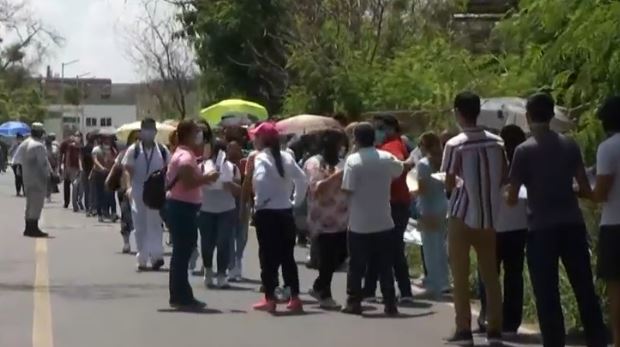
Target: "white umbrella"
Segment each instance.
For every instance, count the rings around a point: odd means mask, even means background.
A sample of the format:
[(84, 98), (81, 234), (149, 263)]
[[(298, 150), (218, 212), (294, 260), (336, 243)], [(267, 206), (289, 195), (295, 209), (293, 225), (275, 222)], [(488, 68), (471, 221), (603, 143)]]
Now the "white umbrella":
[[(116, 134), (119, 141), (123, 143), (126, 143), (129, 136), (133, 131), (140, 130), (141, 126), (140, 120), (135, 122), (129, 123), (122, 126), (116, 130)], [(157, 133), (156, 140), (160, 143), (168, 145), (170, 134), (176, 130), (176, 127), (162, 123), (157, 122), (156, 125), (157, 129)]]
[[(506, 125), (514, 124), (522, 128), (526, 133), (530, 132), (526, 116), (526, 99), (515, 97), (502, 97), (498, 98), (482, 99), (481, 113), (478, 119), (478, 125), (499, 131)], [(551, 123), (551, 127), (555, 130), (561, 132), (566, 132), (572, 128), (573, 123), (566, 115), (566, 109), (556, 106), (555, 111), (555, 116)]]

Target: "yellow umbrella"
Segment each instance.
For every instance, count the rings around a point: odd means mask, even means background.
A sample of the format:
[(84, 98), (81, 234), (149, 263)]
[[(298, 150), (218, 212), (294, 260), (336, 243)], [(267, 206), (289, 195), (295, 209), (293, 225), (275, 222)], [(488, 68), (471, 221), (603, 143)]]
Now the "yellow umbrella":
[(201, 111), (201, 117), (207, 121), (210, 125), (215, 126), (219, 124), (224, 119), (230, 117), (246, 117), (250, 120), (256, 121), (265, 120), (268, 118), (268, 112), (266, 108), (256, 103), (239, 99), (228, 99), (206, 108)]
[[(136, 130), (140, 130), (141, 125), (140, 121), (130, 123), (126, 124), (117, 129), (116, 134), (119, 141), (123, 143), (126, 143), (130, 133)], [(168, 145), (169, 139), (170, 134), (176, 130), (176, 127), (158, 122), (156, 125), (157, 129), (157, 133), (156, 140), (160, 143)]]

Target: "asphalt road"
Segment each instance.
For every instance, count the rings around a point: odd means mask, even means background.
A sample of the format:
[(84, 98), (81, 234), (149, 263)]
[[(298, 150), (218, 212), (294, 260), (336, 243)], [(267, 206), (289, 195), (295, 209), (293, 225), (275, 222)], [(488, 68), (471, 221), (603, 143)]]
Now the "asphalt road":
[[(269, 314), (251, 311), (251, 306), (260, 296), (256, 291), (259, 278), (256, 241), (251, 234), (245, 258), (245, 274), (250, 280), (226, 291), (206, 290), (197, 276), (191, 279), (197, 298), (207, 301), (210, 309), (205, 313), (186, 313), (170, 310), (168, 306), (168, 272), (136, 273), (134, 257), (120, 254), (121, 242), (118, 224), (102, 224), (62, 208), (59, 195), (53, 196), (56, 202), (45, 206), (42, 228), (53, 235), (53, 239), (36, 241), (22, 237), (24, 200), (13, 196), (12, 174), (0, 175), (0, 300), (0, 347), (138, 347), (248, 346), (257, 347), (313, 347), (322, 346), (391, 347), (412, 346), (431, 347), (444, 345), (442, 338), (450, 333), (453, 326), (453, 309), (446, 303), (419, 302), (415, 307), (401, 308), (401, 318), (385, 318), (381, 307), (369, 305), (364, 318), (319, 310), (314, 300), (304, 294), (306, 314), (293, 316)], [(337, 274), (332, 289), (337, 300), (343, 303), (345, 296), (345, 274)], [(303, 292), (308, 289), (316, 274), (300, 266), (300, 275)], [(520, 343), (506, 346), (538, 345), (534, 336), (523, 336)], [(298, 259), (303, 259), (306, 250), (298, 249)], [(484, 345), (482, 338), (477, 340), (477, 345)]]

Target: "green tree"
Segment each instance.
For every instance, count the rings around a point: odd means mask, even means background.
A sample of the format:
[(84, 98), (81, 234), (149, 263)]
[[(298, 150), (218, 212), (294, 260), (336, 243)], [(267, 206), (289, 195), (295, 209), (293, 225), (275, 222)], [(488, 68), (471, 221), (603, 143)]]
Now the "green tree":
[(0, 24), (5, 30), (5, 37), (0, 38), (0, 122), (12, 119), (18, 119), (28, 122), (43, 119), (46, 113), (44, 106), (45, 102), (39, 83), (31, 74), (32, 69), (40, 63), (40, 59), (44, 57), (50, 46), (60, 42), (61, 38), (48, 28), (32, 14), (25, 1), (0, 1)]

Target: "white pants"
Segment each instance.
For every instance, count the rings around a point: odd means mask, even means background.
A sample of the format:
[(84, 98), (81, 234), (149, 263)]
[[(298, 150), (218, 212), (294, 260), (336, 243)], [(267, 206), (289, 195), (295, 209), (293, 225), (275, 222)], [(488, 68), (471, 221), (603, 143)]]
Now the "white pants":
[(163, 259), (164, 252), (163, 245), (163, 235), (162, 220), (159, 211), (146, 207), (142, 199), (142, 192), (133, 192), (132, 197), (131, 207), (137, 250), (137, 260), (139, 265), (146, 265), (149, 259), (153, 262), (157, 260)]

